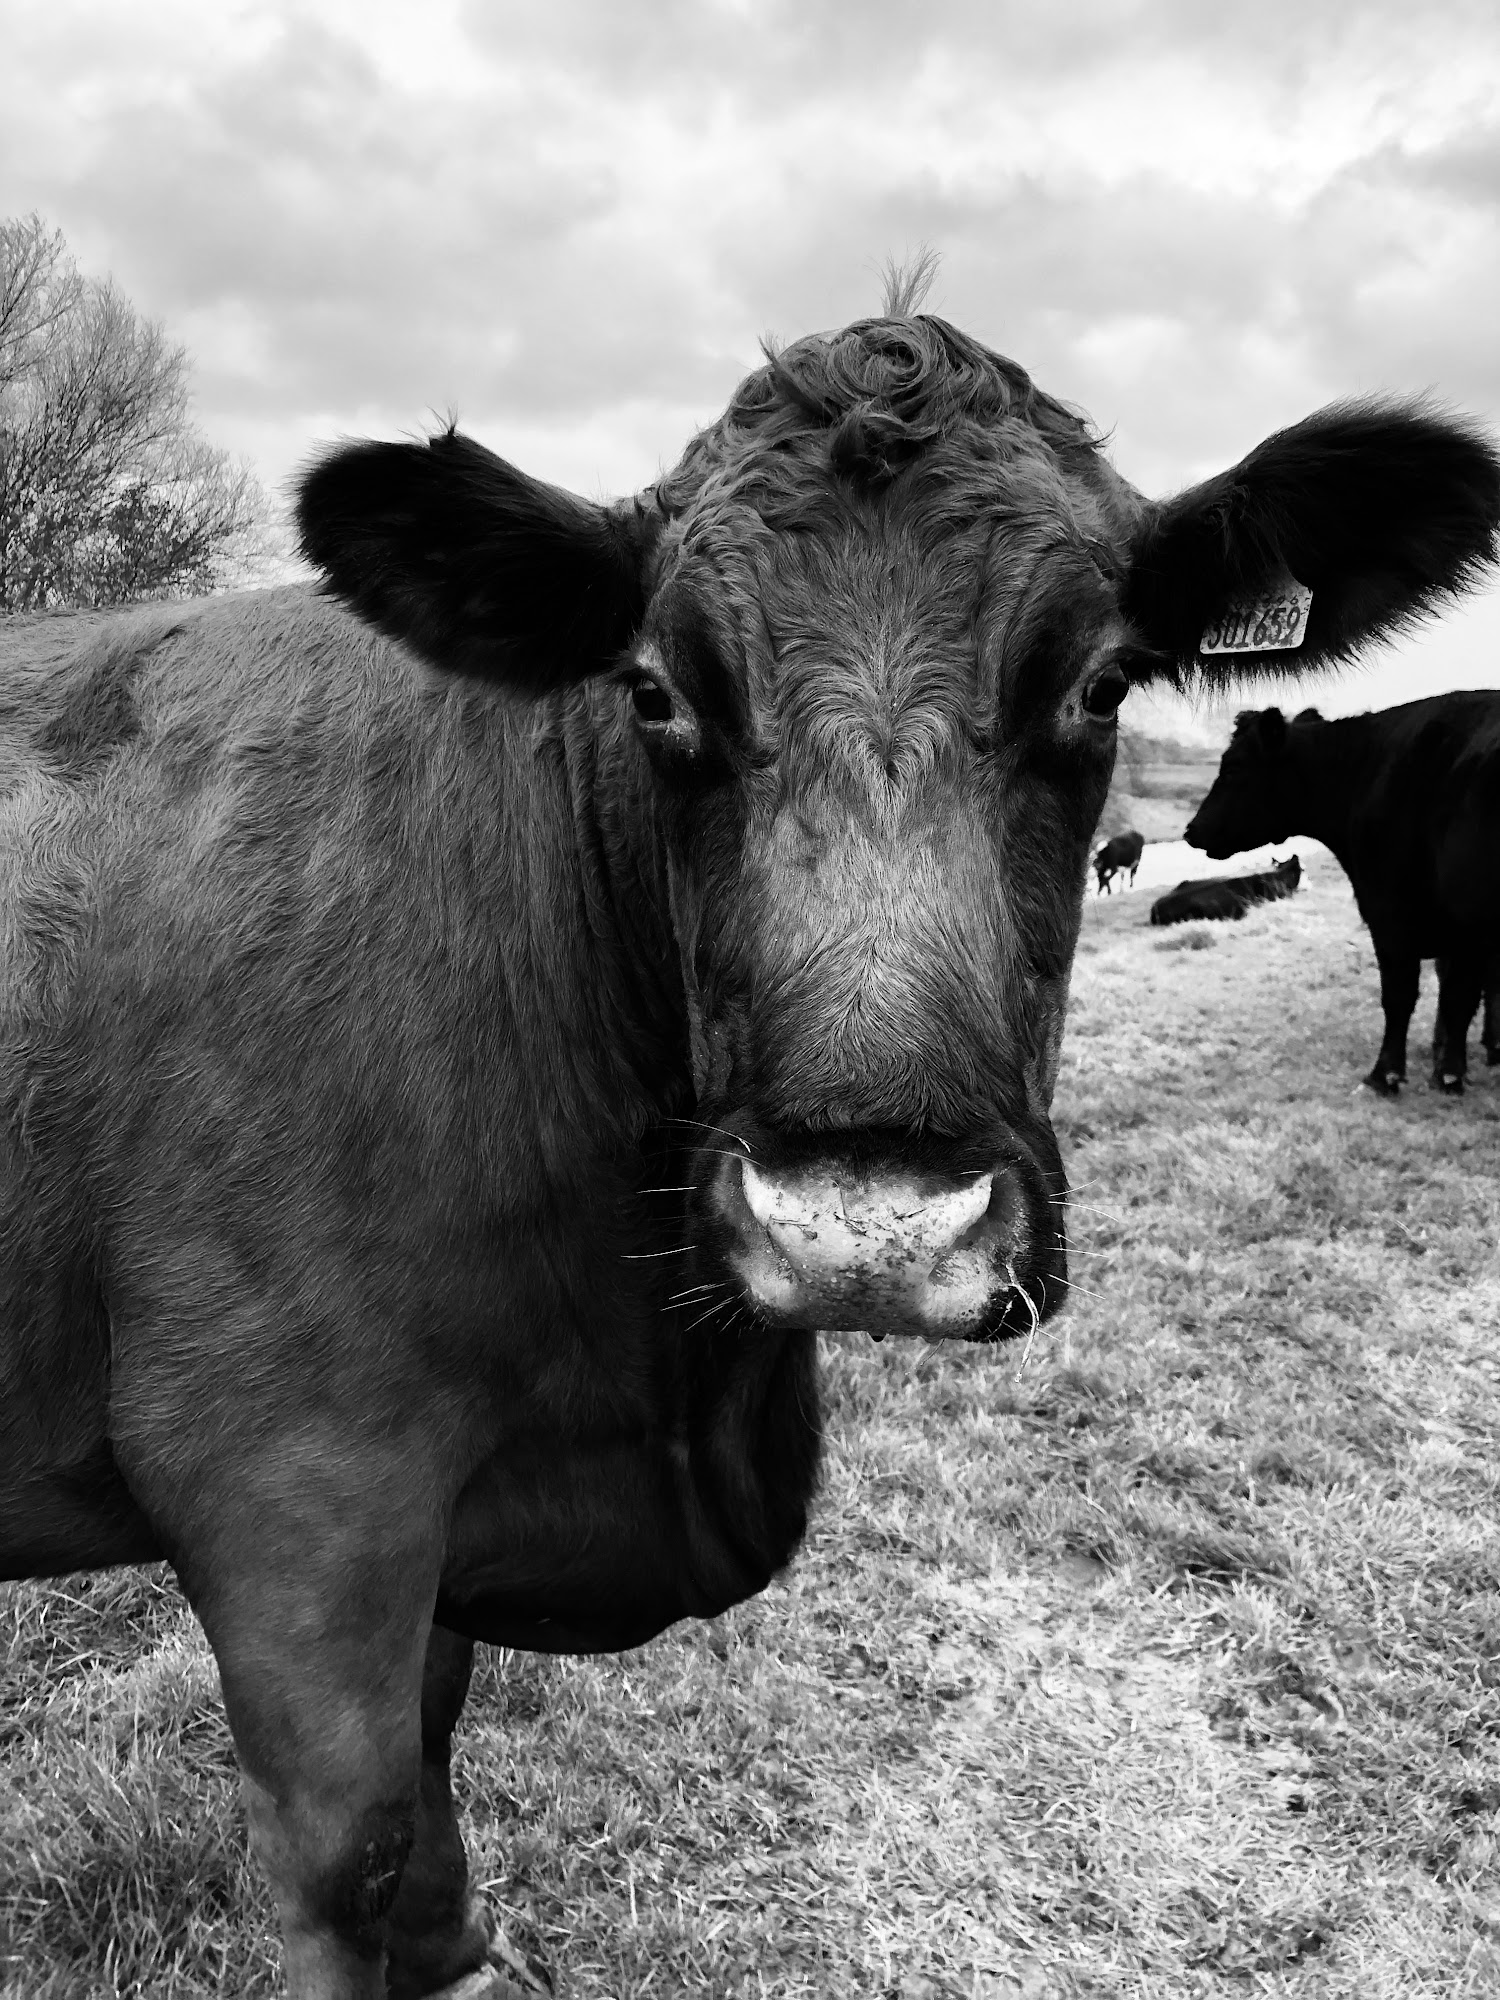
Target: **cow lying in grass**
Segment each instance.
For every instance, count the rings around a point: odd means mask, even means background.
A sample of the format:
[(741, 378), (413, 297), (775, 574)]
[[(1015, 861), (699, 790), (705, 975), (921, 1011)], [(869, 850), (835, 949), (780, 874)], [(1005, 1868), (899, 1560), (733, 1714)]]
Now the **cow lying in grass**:
[[(1405, 1080), (1407, 1038), (1424, 957), (1438, 960), (1439, 994), (1431, 1073), (1433, 1086), (1449, 1094), (1462, 1093), (1467, 1068), (1466, 1035), (1482, 996), (1500, 979), (1500, 692), (1478, 691), (1447, 694), (1333, 722), (1308, 708), (1289, 724), (1278, 708), (1241, 714), (1211, 790), (1186, 830), (1186, 839), (1216, 858), (1299, 832), (1328, 845), (1348, 876), (1379, 962), (1385, 1033), (1366, 1083), (1380, 1094), (1395, 1094)], [(1486, 1052), (1495, 1027), (1493, 1007), (1485, 1005)]]
[(1237, 920), (1258, 903), (1282, 899), (1295, 893), (1301, 880), (1300, 858), (1294, 855), (1267, 870), (1233, 877), (1205, 878), (1181, 882), (1151, 905), (1150, 924), (1166, 925), (1197, 920)]
[[(170, 1558), (217, 1654), (256, 1850), (280, 1906), (288, 1987), (301, 2000), (505, 1991), (467, 1875), (447, 1769), (475, 1639), (560, 1651), (617, 1650), (760, 1590), (798, 1545), (819, 1462), (815, 1328), (1002, 1341), (1056, 1310), (1065, 1293), (1064, 1173), (1048, 1115), (1091, 842), (1111, 778), (1118, 708), (1132, 686), (1337, 661), (1468, 582), (1494, 553), (1500, 465), (1476, 431), (1415, 404), (1337, 407), (1269, 440), (1226, 474), (1158, 503), (1114, 471), (1089, 426), (1007, 361), (938, 319), (892, 313), (770, 357), (655, 488), (610, 506), (545, 487), (460, 435), (334, 450), (303, 484), (300, 532), (327, 587), (6, 628), (0, 703), (0, 1575)], [(1304, 631), (1281, 620), (1289, 570), (1313, 593)]]

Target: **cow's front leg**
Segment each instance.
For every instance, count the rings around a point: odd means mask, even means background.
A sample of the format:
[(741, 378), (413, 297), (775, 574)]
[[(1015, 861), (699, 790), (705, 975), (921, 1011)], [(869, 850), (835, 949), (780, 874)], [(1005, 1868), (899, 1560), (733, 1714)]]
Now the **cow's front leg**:
[(272, 1886), (283, 1928), (286, 1985), (293, 2000), (384, 2000), (387, 1923), (419, 1824), (422, 1765), (421, 1693), (440, 1553), (435, 1545), (415, 1541), (390, 1518), (353, 1520), (359, 1504), (342, 1495), (343, 1519), (274, 1516), (249, 1501), (228, 1546), (197, 1547), (179, 1567), (218, 1660), (228, 1716), (238, 1753), (253, 1849)]
[(1432, 1085), (1447, 1094), (1457, 1095), (1463, 1092), (1467, 1066), (1467, 1035), (1483, 991), (1484, 973), (1480, 960), (1457, 954), (1437, 961), (1439, 993), (1433, 1044)]
[(489, 1962), (490, 1923), (469, 1890), (467, 1859), (453, 1804), (450, 1773), (451, 1741), (468, 1690), (474, 1643), (436, 1625), (429, 1635), (421, 1698), (422, 1762), (414, 1841), (388, 1921), (388, 1990), (391, 2000), (429, 2000), (429, 1996), (450, 1995), (459, 2000), (498, 2000), (521, 1991)]
[(1420, 975), (1420, 958), (1410, 951), (1377, 941), (1375, 946), (1380, 973), (1382, 1003), (1385, 1019), (1385, 1034), (1374, 1066), (1363, 1081), (1380, 1094), (1397, 1095), (1406, 1078), (1406, 1048), (1410, 1019), (1417, 1000)]

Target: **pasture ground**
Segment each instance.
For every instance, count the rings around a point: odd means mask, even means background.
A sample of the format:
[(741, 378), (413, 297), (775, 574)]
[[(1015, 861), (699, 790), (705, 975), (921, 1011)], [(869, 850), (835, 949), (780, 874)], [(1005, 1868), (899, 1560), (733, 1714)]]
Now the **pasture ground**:
[[(1119, 832), (1138, 830), (1148, 842), (1176, 841), (1211, 786), (1219, 768), (1221, 748), (1177, 742), (1149, 736), (1123, 726), (1120, 733), (1120, 750), (1096, 842)], [(1198, 856), (1197, 873), (1212, 873), (1217, 866)]]
[[(631, 1657), (585, 1662), (489, 1653), (477, 1676), (458, 1764), (479, 1882), (560, 1995), (936, 1996), (1338, 1996), (1398, 2000), (1500, 1994), (1500, 1422), (1500, 1072), (1479, 1070), (1466, 1100), (1442, 1100), (1422, 1083), (1431, 994), (1419, 1011), (1410, 1094), (1392, 1105), (1356, 1089), (1380, 1033), (1373, 960), (1341, 875), (1324, 859), (1301, 896), (1232, 925), (1151, 932), (1143, 894), (1088, 905), (1057, 1112), (1078, 1196), (1073, 1222), (1078, 1297), (1031, 1353), (829, 1342), (827, 1482), (807, 1550), (781, 1583), (731, 1617), (674, 1631)], [(269, 1908), (249, 1867), (212, 1662), (164, 1573), (0, 1591), (0, 1990), (12, 2000), (270, 1993), (276, 1975)]]

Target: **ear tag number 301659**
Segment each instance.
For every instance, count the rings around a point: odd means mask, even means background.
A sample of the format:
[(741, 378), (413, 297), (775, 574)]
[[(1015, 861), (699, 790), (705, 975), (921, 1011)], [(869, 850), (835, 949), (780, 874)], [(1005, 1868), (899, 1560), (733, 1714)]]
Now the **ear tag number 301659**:
[(1263, 595), (1232, 602), (1205, 630), (1198, 649), (1202, 656), (1292, 650), (1303, 644), (1313, 592), (1288, 575)]

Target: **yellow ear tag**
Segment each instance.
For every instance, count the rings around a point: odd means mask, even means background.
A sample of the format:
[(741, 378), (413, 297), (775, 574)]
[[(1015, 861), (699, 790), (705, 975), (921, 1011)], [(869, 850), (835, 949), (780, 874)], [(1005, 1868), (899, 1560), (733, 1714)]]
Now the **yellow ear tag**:
[(1296, 650), (1303, 644), (1312, 598), (1312, 591), (1287, 573), (1264, 593), (1253, 598), (1233, 601), (1207, 628), (1199, 644), (1200, 656)]

